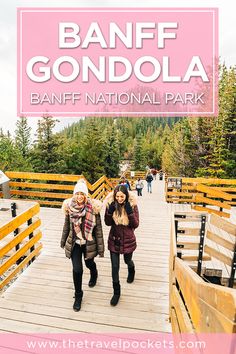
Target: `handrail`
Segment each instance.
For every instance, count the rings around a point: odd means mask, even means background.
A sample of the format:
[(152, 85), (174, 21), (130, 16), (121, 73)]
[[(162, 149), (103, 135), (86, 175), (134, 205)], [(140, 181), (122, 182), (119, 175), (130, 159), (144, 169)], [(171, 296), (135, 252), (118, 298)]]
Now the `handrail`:
[(229, 194), (221, 191), (212, 187), (206, 186), (200, 183), (198, 184), (196, 184), (196, 190), (199, 191), (209, 194), (209, 195), (214, 197), (221, 198), (221, 199), (231, 201), (232, 199), (232, 195)]
[[(172, 327), (174, 333), (236, 333), (236, 290), (219, 285), (212, 284), (206, 282), (190, 267), (186, 261), (191, 261), (192, 268), (194, 257), (192, 253), (188, 258), (178, 254), (176, 235), (176, 219), (183, 223), (187, 222), (187, 225), (194, 223), (202, 218), (203, 214), (192, 212), (185, 213), (180, 211), (172, 216), (171, 229), (170, 256), (169, 262), (170, 292), (170, 316)], [(216, 216), (211, 216), (207, 221), (231, 233), (236, 235), (236, 230), (234, 225), (223, 219)], [(185, 229), (187, 234), (192, 235), (196, 234), (196, 226), (193, 227), (191, 234), (189, 226)], [(206, 254), (203, 255), (206, 262), (212, 259)], [(215, 242), (218, 242), (219, 238), (215, 237)], [(180, 235), (183, 229), (181, 226)], [(207, 246), (204, 251), (207, 252)], [(227, 246), (226, 242), (223, 246)]]
[[(7, 255), (0, 267), (0, 275), (2, 278), (0, 282), (0, 290), (6, 286), (17, 273), (28, 264), (35, 259), (35, 258), (39, 253), (43, 245), (39, 241), (42, 236), (42, 232), (38, 229), (41, 224), (41, 222), (38, 216), (40, 208), (38, 203), (30, 203), (31, 205), (28, 209), (22, 212), (13, 219), (0, 226), (0, 240), (2, 240), (0, 248), (0, 258), (5, 257)], [(20, 230), (18, 234), (13, 233), (16, 229)]]
[(100, 177), (96, 182), (92, 184), (82, 175), (74, 175), (42, 173), (23, 172), (5, 171), (6, 175), (11, 179), (9, 183), (10, 189), (10, 195), (15, 198), (35, 200), (41, 204), (39, 205), (61, 206), (63, 200), (71, 197), (74, 185), (78, 180), (82, 178), (86, 181), (88, 188), (90, 197), (103, 200), (109, 191), (110, 192), (113, 188), (113, 183), (105, 176)]
[(26, 172), (10, 171), (6, 171), (5, 174), (11, 179), (22, 179), (41, 180), (61, 181), (71, 182), (75, 182), (79, 179), (82, 178), (86, 178), (82, 175), (60, 174), (44, 173)]
[(198, 333), (235, 333), (236, 331), (235, 313), (236, 303), (236, 293), (234, 289), (231, 289), (218, 285), (209, 284), (205, 282), (182, 260), (176, 257), (175, 262), (175, 268), (174, 270), (177, 282), (184, 300), (186, 308), (190, 316), (194, 330)]

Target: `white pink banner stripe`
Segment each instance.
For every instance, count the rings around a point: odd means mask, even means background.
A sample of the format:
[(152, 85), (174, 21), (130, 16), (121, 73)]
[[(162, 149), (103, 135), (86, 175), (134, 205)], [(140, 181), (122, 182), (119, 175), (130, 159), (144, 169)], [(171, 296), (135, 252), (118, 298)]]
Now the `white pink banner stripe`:
[(156, 353), (167, 354), (183, 353), (186, 354), (197, 354), (201, 353), (206, 354), (231, 354), (235, 353), (236, 334), (223, 334), (219, 333), (197, 334), (188, 334), (174, 335), (170, 333), (141, 333), (136, 333), (59, 333), (48, 333), (14, 334), (0, 333), (0, 352), (6, 354), (15, 353), (28, 353), (47, 354), (54, 353), (65, 354), (70, 353), (105, 354), (109, 353), (152, 354)]

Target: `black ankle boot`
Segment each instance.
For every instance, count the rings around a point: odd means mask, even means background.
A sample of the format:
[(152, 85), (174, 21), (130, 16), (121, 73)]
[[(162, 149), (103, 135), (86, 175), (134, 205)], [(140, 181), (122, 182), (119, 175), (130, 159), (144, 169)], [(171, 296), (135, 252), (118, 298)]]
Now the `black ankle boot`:
[(88, 285), (90, 287), (94, 287), (96, 285), (98, 274), (97, 270), (93, 271), (91, 271), (90, 279)]
[(75, 294), (75, 300), (73, 306), (74, 311), (78, 312), (78, 310), (79, 312), (81, 308), (81, 304), (83, 296), (83, 291), (82, 291), (78, 293), (76, 291)]
[(134, 266), (129, 268), (128, 267), (128, 272), (127, 283), (132, 283), (134, 281), (135, 273), (135, 268)]
[(114, 291), (113, 296), (110, 301), (110, 303), (112, 306), (116, 306), (118, 304), (120, 296), (120, 285), (119, 281), (118, 283), (113, 282), (113, 289)]

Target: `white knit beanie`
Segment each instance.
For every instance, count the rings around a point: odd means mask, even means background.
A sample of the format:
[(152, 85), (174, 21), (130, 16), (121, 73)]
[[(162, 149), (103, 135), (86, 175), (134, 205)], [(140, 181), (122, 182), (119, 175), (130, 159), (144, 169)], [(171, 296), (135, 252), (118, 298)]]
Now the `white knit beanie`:
[(85, 181), (81, 179), (81, 180), (78, 181), (74, 188), (74, 190), (73, 194), (75, 194), (79, 192), (81, 192), (85, 195), (88, 196), (88, 189)]

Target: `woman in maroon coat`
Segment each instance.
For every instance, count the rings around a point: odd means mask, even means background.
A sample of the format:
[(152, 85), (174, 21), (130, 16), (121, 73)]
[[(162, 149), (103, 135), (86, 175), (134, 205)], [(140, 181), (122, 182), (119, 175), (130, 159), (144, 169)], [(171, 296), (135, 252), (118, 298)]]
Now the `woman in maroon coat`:
[(112, 269), (113, 290), (114, 292), (110, 304), (113, 306), (117, 305), (120, 297), (119, 269), (120, 265), (120, 254), (123, 254), (124, 260), (128, 267), (128, 273), (127, 282), (130, 283), (134, 282), (135, 270), (134, 263), (132, 259), (133, 253), (136, 248), (136, 238), (133, 230), (139, 226), (139, 214), (136, 199), (136, 195), (128, 191), (124, 185), (118, 185), (112, 193), (108, 195), (106, 201), (105, 224), (111, 227), (108, 240), (108, 247), (110, 254)]

